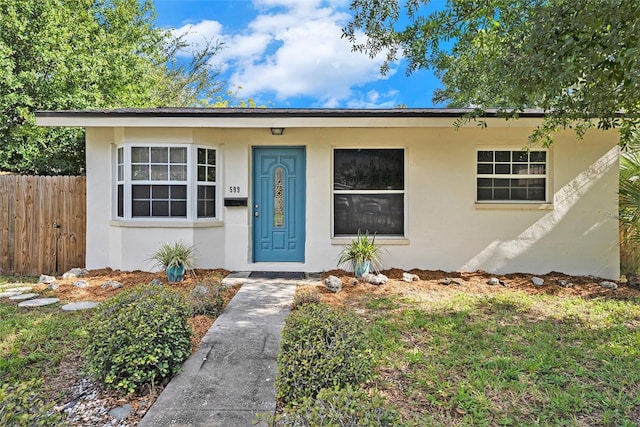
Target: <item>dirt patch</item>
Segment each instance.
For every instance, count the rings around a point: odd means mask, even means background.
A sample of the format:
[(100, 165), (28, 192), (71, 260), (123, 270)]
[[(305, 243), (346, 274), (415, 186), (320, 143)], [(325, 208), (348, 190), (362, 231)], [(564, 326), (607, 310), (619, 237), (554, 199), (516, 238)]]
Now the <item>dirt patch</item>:
[[(332, 293), (323, 286), (318, 286), (323, 302), (335, 305), (351, 305), (364, 297), (378, 297), (416, 293), (457, 293), (462, 290), (476, 294), (498, 294), (518, 290), (535, 295), (546, 294), (550, 295), (589, 298), (597, 298), (601, 297), (623, 299), (640, 297), (640, 289), (618, 282), (618, 290), (613, 290), (602, 287), (600, 283), (606, 279), (589, 276), (571, 276), (561, 273), (553, 272), (543, 275), (537, 275), (521, 273), (502, 275), (493, 275), (483, 271), (469, 272), (447, 272), (439, 270), (425, 270), (413, 269), (407, 272), (417, 275), (421, 280), (408, 283), (401, 280), (403, 271), (399, 269), (391, 269), (382, 271), (390, 280), (385, 285), (377, 286), (355, 280), (352, 273), (342, 270), (333, 270), (323, 273), (322, 280), (331, 275), (340, 278), (343, 284), (342, 292)], [(445, 278), (459, 279), (463, 281), (461, 285), (453, 283), (449, 285), (444, 285), (439, 282)], [(505, 285), (488, 285), (488, 280), (493, 277), (499, 278)], [(534, 277), (541, 277), (544, 281), (543, 286), (535, 286), (530, 279)], [(573, 285), (568, 287), (560, 286), (560, 280)]]

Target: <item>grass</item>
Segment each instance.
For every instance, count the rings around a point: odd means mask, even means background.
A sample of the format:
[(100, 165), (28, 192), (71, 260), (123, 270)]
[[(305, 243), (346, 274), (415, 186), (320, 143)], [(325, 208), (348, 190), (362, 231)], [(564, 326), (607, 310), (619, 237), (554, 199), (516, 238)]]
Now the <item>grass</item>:
[(515, 291), (497, 296), (459, 294), (443, 296), (438, 300), (426, 303), (418, 298), (382, 298), (362, 300), (359, 308), (367, 310), (380, 373), (374, 384), (401, 407), (405, 418), (421, 426), (532, 426), (543, 425), (566, 426), (634, 426), (640, 423), (640, 341), (640, 300), (588, 299), (543, 295), (535, 296)]

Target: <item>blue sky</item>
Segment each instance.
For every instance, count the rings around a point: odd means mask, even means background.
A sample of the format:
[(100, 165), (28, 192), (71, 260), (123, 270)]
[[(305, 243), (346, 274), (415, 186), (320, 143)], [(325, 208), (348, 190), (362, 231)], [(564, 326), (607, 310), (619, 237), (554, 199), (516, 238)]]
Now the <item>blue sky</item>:
[(350, 19), (349, 0), (154, 0), (157, 13), (156, 25), (173, 29), (177, 34), (184, 34), (189, 42), (198, 44), (208, 39), (218, 39), (226, 44), (221, 53), (214, 58), (215, 65), (223, 71), (223, 78), (227, 80), (240, 99), (253, 99), (261, 106), (289, 108), (391, 108), (403, 104), (410, 108), (433, 107), (432, 95), (439, 82), (430, 71), (419, 71), (407, 77), (403, 62), (395, 63), (388, 76), (381, 76), (379, 70), (382, 58), (369, 58), (364, 54), (352, 52), (348, 41), (341, 38), (341, 29)]

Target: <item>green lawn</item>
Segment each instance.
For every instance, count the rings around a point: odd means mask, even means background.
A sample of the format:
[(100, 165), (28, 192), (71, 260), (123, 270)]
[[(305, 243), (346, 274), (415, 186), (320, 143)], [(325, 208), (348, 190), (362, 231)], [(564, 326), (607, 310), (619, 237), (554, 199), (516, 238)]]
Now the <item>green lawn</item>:
[(640, 300), (590, 299), (562, 296), (532, 295), (516, 290), (498, 295), (473, 295), (463, 292), (438, 296), (415, 294), (365, 298), (356, 304), (372, 324), (371, 332), (379, 367), (375, 386), (401, 407), (406, 420), (416, 420), (420, 426), (599, 426), (635, 426), (640, 424)]

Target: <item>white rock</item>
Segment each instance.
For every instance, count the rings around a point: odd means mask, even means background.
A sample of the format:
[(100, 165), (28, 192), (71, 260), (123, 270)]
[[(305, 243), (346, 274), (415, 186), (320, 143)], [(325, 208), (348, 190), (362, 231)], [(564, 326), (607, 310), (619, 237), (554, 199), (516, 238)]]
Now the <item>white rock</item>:
[(83, 268), (73, 268), (63, 274), (62, 278), (65, 279), (70, 279), (80, 277), (84, 275), (88, 274), (88, 270)]
[(52, 282), (48, 284), (47, 288), (50, 290), (57, 290), (59, 288), (59, 284), (56, 282)]
[(542, 286), (544, 283), (544, 279), (543, 279), (539, 277), (532, 277), (531, 280), (532, 283), (537, 286)]
[(615, 283), (610, 281), (604, 281), (600, 283), (600, 286), (609, 289), (616, 290), (618, 287), (619, 286)]
[(405, 272), (403, 272), (402, 280), (406, 282), (408, 282), (419, 281), (420, 279), (418, 275)]
[(340, 279), (335, 276), (331, 275), (325, 279), (324, 282), (324, 286), (330, 291), (336, 293), (341, 291), (342, 287), (342, 283)]
[(367, 282), (374, 285), (378, 285), (377, 286), (386, 284), (388, 281), (388, 277), (382, 274), (376, 274), (378, 275), (370, 274), (366, 274), (368, 275), (363, 275), (362, 279)]
[(123, 286), (122, 283), (119, 282), (114, 280), (108, 279), (110, 280), (105, 281), (101, 286), (102, 289), (110, 288), (115, 289), (121, 288)]
[(89, 283), (85, 280), (80, 279), (80, 280), (75, 281), (73, 282), (73, 286), (79, 288), (85, 288), (89, 286)]
[(23, 292), (18, 290), (12, 289), (1, 292), (0, 293), (0, 298), (10, 298), (14, 296), (21, 295), (22, 293)]
[(53, 282), (57, 279), (54, 276), (42, 275), (39, 278), (39, 279), (38, 283), (43, 283), (48, 284)]
[(494, 285), (498, 285), (500, 284), (500, 280), (494, 276), (487, 281), (487, 284), (492, 286)]

